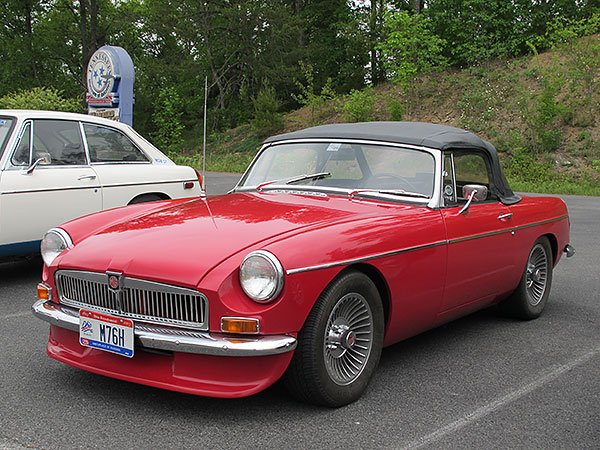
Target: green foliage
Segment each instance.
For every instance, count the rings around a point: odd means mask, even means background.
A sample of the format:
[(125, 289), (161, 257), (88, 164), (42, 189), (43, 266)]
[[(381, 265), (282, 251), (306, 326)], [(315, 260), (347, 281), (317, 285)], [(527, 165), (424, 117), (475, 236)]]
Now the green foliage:
[(299, 64), (305, 79), (305, 84), (302, 84), (300, 81), (296, 80), (296, 87), (300, 92), (297, 94), (293, 93), (291, 94), (292, 98), (300, 104), (309, 107), (311, 111), (311, 124), (315, 124), (318, 119), (317, 112), (325, 105), (327, 101), (335, 98), (335, 93), (331, 85), (332, 81), (329, 77), (324, 86), (319, 90), (316, 86), (313, 66), (300, 61)]
[(282, 104), (278, 99), (274, 88), (264, 81), (261, 89), (258, 93), (256, 97), (252, 99), (254, 110), (254, 117), (252, 121), (252, 125), (255, 130), (262, 134), (269, 134), (283, 129), (283, 120), (278, 111)]
[[(460, 66), (479, 64), (492, 58), (515, 56), (525, 50), (524, 37), (527, 32), (527, 22), (523, 19), (529, 12), (528, 8), (535, 8), (530, 2), (518, 2), (502, 0), (433, 0), (425, 12), (431, 20), (431, 30), (451, 45), (444, 46), (444, 55), (448, 57), (451, 63)], [(530, 5), (521, 5), (526, 3)]]
[(169, 151), (174, 152), (173, 147), (177, 147), (181, 145), (183, 141), (182, 136), (182, 131), (184, 127), (181, 121), (182, 112), (181, 107), (181, 100), (176, 90), (172, 87), (164, 87), (159, 92), (153, 117), (153, 122), (155, 126), (155, 130), (152, 134), (153, 141), (156, 146), (164, 151)]
[[(577, 99), (575, 107), (582, 106), (577, 122), (582, 126), (592, 126), (595, 122), (595, 118), (598, 107), (598, 102), (594, 103), (594, 93), (600, 92), (600, 78), (598, 74), (600, 71), (600, 40), (596, 37), (589, 36), (584, 38), (574, 40), (560, 47), (560, 52), (565, 58), (569, 85), (573, 94), (572, 97)], [(598, 18), (600, 22), (600, 14)]]
[(532, 150), (537, 153), (548, 152), (552, 152), (558, 149), (562, 142), (562, 133), (558, 125), (563, 116), (567, 113), (566, 107), (561, 103), (557, 99), (563, 81), (557, 74), (547, 71), (545, 75), (541, 78), (541, 90), (537, 95), (531, 96), (531, 102), (525, 113), (525, 123), (527, 124), (529, 133), (529, 144)]
[(547, 162), (540, 163), (532, 154), (522, 147), (512, 150), (512, 156), (504, 166), (505, 175), (509, 178), (518, 181), (529, 181), (534, 180), (541, 184), (546, 183), (551, 180), (554, 176), (551, 169), (553, 167)]
[(578, 38), (600, 32), (600, 12), (594, 12), (591, 16), (579, 19), (561, 16), (555, 17), (550, 21), (544, 34), (533, 36), (528, 44), (537, 54), (536, 49), (543, 49), (554, 48), (566, 44), (572, 43)]
[(402, 121), (404, 116), (404, 105), (396, 98), (391, 97), (387, 100), (386, 105), (389, 116), (389, 121)]
[(431, 31), (428, 19), (422, 15), (410, 15), (405, 11), (393, 13), (389, 12), (385, 14), (384, 31), (384, 39), (376, 48), (381, 52), (384, 66), (391, 79), (398, 83), (404, 88), (408, 88), (410, 82), (416, 74), (443, 68), (447, 65), (447, 60), (442, 54), (443, 46), (447, 43)]
[(374, 120), (374, 109), (376, 102), (376, 96), (372, 87), (370, 86), (362, 90), (351, 90), (350, 94), (346, 97), (341, 109), (343, 114), (344, 120), (348, 122), (366, 122)]
[(38, 87), (28, 90), (20, 90), (16, 92), (8, 94), (0, 98), (0, 108), (9, 109), (51, 110), (69, 112), (83, 112), (81, 101), (76, 99), (68, 99), (63, 97), (63, 92), (53, 88)]

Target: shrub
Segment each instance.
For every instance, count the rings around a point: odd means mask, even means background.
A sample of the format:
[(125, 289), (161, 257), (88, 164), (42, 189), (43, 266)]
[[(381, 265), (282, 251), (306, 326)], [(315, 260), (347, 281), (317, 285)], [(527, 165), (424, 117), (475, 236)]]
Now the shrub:
[(335, 98), (335, 93), (332, 87), (332, 81), (329, 77), (320, 92), (315, 85), (314, 78), (314, 70), (312, 65), (303, 63), (301, 60), (299, 64), (304, 76), (306, 85), (296, 80), (295, 84), (301, 93), (297, 94), (291, 93), (292, 98), (301, 105), (310, 107), (311, 113), (311, 124), (316, 122), (318, 118), (316, 112), (329, 100)]
[(154, 143), (159, 148), (169, 151), (169, 147), (175, 147), (179, 146), (183, 143), (182, 134), (184, 127), (181, 121), (182, 111), (182, 106), (180, 98), (176, 90), (172, 87), (164, 87), (159, 92), (158, 97), (152, 119), (156, 129), (151, 135)]
[(269, 134), (277, 131), (283, 128), (283, 120), (278, 111), (282, 103), (278, 99), (274, 88), (264, 81), (262, 87), (255, 98), (252, 99), (254, 110), (254, 117), (251, 122), (254, 129), (260, 133)]
[(400, 101), (395, 98), (390, 97), (387, 102), (386, 105), (389, 116), (389, 120), (394, 121), (402, 121), (404, 114), (404, 105)]
[(351, 90), (342, 108), (344, 119), (349, 122), (365, 122), (374, 120), (374, 110), (376, 99), (373, 88), (370, 86), (362, 90)]
[(42, 110), (46, 110), (70, 112), (83, 112), (83, 108), (79, 99), (67, 99), (63, 97), (63, 92), (53, 88), (37, 87), (30, 90), (22, 90), (8, 94), (0, 98), (0, 108), (7, 109), (19, 109)]

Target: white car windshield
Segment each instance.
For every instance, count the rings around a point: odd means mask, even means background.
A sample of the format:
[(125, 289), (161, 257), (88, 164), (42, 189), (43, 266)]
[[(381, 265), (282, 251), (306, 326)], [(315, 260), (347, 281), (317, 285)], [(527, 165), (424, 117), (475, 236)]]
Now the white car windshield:
[(0, 117), (0, 159), (4, 152), (14, 121), (14, 119), (4, 117)]
[(328, 142), (324, 143), (307, 142), (272, 145), (264, 149), (239, 184), (238, 188), (260, 188), (284, 185), (303, 186), (318, 186), (333, 188), (349, 189), (351, 193), (376, 192), (426, 198), (431, 198), (433, 192), (435, 163), (432, 155), (423, 151), (399, 147), (369, 144)]

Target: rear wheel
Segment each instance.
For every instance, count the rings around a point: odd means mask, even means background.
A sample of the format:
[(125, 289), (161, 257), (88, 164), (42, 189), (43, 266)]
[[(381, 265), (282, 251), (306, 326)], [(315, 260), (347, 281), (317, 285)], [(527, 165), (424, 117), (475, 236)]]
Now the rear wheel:
[(384, 314), (379, 292), (369, 277), (360, 272), (352, 271), (342, 275), (331, 283), (319, 297), (299, 335), (298, 344), (291, 363), (284, 377), (284, 381), (289, 391), (302, 401), (332, 407), (342, 406), (358, 399), (366, 388), (379, 361), (382, 346), (384, 326)]
[(511, 295), (511, 296), (501, 303), (500, 308), (505, 312), (515, 317), (527, 320), (536, 318), (540, 316), (544, 309), (550, 292), (552, 280), (553, 257), (550, 243), (546, 237), (540, 237), (534, 244), (529, 254), (526, 266), (523, 273), (521, 280), (517, 288)]

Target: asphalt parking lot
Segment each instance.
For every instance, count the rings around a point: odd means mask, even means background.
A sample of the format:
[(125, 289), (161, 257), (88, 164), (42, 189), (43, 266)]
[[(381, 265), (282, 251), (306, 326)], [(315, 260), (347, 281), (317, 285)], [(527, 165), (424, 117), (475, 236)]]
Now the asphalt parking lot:
[[(362, 400), (341, 409), (324, 409), (298, 403), (278, 384), (255, 396), (233, 400), (206, 398), (161, 390), (94, 375), (57, 362), (44, 354), (49, 326), (30, 314), (41, 267), (40, 259), (0, 264), (0, 448), (248, 448), (278, 448), (451, 449), (474, 448), (497, 449), (597, 449), (600, 435), (600, 198), (565, 196), (572, 222), (571, 241), (578, 253), (571, 259), (563, 259), (555, 270), (552, 290), (546, 312), (536, 321), (522, 322), (502, 317), (493, 309), (485, 310), (385, 349), (377, 373)], [(237, 176), (229, 174), (207, 174), (208, 194), (223, 192), (234, 186)]]

